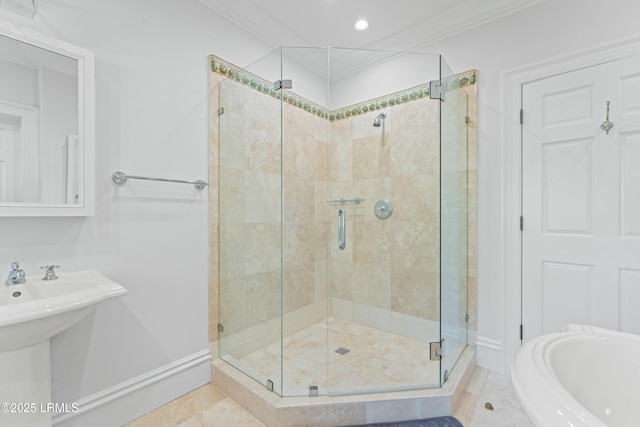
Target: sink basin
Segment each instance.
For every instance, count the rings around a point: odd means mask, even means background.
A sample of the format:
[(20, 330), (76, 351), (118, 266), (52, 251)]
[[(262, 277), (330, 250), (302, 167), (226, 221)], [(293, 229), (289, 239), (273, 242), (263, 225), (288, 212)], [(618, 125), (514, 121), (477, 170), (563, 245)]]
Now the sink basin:
[(40, 276), (26, 276), (26, 283), (15, 285), (0, 285), (0, 366), (10, 367), (6, 369), (0, 369), (0, 401), (5, 402), (22, 403), (32, 405), (30, 411), (0, 411), (0, 426), (25, 427), (52, 427), (52, 413), (41, 409), (51, 402), (50, 345), (50, 338), (76, 323), (92, 311), (99, 302), (113, 297), (125, 295), (128, 290), (96, 271), (81, 271), (70, 273), (58, 273), (58, 280), (42, 281)]
[(58, 279), (50, 281), (43, 281), (40, 276), (27, 276), (25, 283), (16, 285), (1, 285), (0, 298), (0, 352), (16, 350), (44, 341), (76, 323), (88, 314), (99, 302), (109, 298), (124, 295), (128, 292), (125, 288), (95, 270), (67, 273), (58, 273)]

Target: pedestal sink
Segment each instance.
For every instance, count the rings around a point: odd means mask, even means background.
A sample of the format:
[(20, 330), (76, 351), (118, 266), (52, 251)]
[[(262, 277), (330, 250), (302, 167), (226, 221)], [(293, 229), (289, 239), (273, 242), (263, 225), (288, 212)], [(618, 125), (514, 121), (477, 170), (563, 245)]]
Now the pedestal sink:
[(72, 402), (51, 402), (51, 389), (49, 347), (49, 339), (53, 336), (76, 323), (92, 311), (100, 301), (127, 294), (125, 288), (96, 271), (83, 271), (71, 273), (58, 273), (59, 279), (44, 282), (40, 276), (27, 276), (25, 283), (14, 285), (0, 285), (0, 406), (0, 426), (23, 427), (38, 427), (51, 426), (51, 417), (57, 412), (79, 410)]

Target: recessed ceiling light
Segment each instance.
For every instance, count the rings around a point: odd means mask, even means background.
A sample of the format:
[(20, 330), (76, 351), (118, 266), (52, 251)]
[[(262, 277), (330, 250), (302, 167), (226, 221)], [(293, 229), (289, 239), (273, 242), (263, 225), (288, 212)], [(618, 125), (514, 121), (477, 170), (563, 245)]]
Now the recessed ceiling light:
[(360, 20), (355, 23), (355, 29), (360, 30), (364, 30), (369, 27), (367, 26), (369, 25), (367, 21), (365, 20)]

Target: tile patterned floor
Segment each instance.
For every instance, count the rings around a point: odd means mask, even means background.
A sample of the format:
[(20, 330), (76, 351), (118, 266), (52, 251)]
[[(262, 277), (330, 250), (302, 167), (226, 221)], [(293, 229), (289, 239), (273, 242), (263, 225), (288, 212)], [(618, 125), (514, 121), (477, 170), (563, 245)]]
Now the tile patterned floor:
[[(466, 427), (533, 427), (532, 423), (522, 409), (514, 393), (509, 377), (477, 367), (466, 389), (461, 402), (453, 414)], [(492, 410), (486, 409), (489, 403)]]
[(125, 425), (127, 427), (197, 427), (208, 426), (223, 427), (230, 426), (263, 427), (264, 425), (223, 393), (211, 384), (207, 384)]
[[(263, 424), (212, 385), (208, 384), (168, 404), (125, 425), (124, 427), (265, 427)], [(509, 377), (480, 368), (476, 368), (459, 406), (452, 414), (466, 427), (534, 427), (531, 422), (521, 409), (514, 394)], [(489, 410), (484, 407), (489, 402), (494, 410)]]
[[(287, 337), (284, 341), (282, 351), (279, 342), (242, 357), (237, 361), (241, 366), (260, 367), (259, 375), (274, 381), (274, 390), (280, 390), (280, 352), (284, 351), (284, 395), (308, 395), (309, 386), (317, 384), (320, 394), (326, 394), (326, 385), (330, 385), (333, 391), (356, 389), (363, 387), (407, 386), (430, 384), (436, 386), (439, 382), (439, 363), (429, 361), (429, 344), (382, 331), (357, 323), (331, 317), (301, 330)], [(339, 349), (349, 350), (344, 354), (335, 351)]]

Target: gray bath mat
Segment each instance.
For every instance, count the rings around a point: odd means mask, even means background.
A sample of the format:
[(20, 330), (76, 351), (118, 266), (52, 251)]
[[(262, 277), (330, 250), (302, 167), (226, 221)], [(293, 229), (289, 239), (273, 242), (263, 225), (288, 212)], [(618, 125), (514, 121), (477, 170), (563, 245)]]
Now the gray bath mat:
[(370, 424), (351, 427), (464, 427), (456, 418), (449, 416), (442, 416), (444, 417), (439, 417), (408, 421), (394, 422)]

